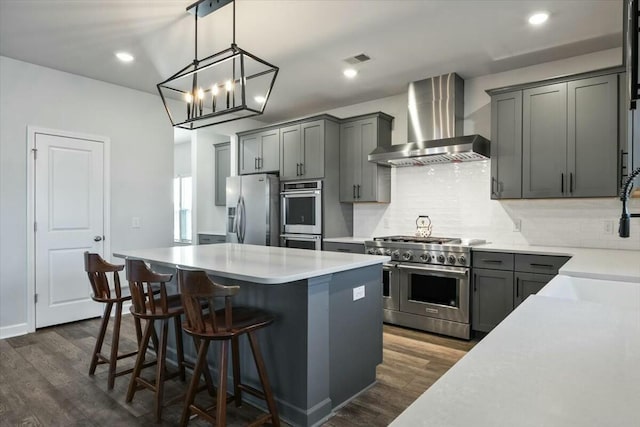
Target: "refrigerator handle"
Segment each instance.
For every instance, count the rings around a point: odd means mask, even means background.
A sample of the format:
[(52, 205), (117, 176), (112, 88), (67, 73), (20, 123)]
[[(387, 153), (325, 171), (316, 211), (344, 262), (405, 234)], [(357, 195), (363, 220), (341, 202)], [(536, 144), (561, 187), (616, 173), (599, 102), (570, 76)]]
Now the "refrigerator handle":
[(240, 243), (244, 243), (245, 236), (246, 232), (246, 225), (245, 210), (245, 206), (244, 199), (241, 195), (240, 202), (240, 209), (241, 213), (240, 222)]
[(236, 210), (233, 223), (233, 232), (235, 232), (238, 242), (239, 243), (241, 243), (240, 238), (239, 228), (240, 212), (240, 203), (241, 199), (239, 196), (239, 198), (236, 205)]

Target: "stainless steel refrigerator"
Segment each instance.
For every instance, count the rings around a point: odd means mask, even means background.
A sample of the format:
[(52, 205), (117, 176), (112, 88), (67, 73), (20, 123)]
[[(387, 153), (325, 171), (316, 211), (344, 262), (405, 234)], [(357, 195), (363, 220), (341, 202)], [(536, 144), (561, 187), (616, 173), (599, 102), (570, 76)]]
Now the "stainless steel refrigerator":
[(279, 181), (277, 175), (263, 174), (237, 176), (228, 177), (226, 183), (226, 218), (227, 242), (273, 246), (279, 246)]

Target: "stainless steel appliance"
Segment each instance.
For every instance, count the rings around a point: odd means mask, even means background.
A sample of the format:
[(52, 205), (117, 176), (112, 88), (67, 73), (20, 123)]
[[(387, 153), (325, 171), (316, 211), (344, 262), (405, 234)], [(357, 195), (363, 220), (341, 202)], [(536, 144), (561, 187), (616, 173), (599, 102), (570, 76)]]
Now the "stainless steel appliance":
[(273, 246), (279, 246), (279, 181), (277, 175), (263, 174), (237, 176), (228, 177), (226, 183), (227, 204), (226, 208), (227, 220), (226, 228), (227, 242)]
[(464, 116), (464, 80), (454, 73), (447, 74), (410, 83), (408, 90), (408, 143), (380, 146), (368, 155), (368, 160), (382, 165), (398, 167), (428, 165), (426, 164), (483, 160), (490, 157), (490, 141), (479, 135), (462, 136)]
[(383, 266), (383, 317), (385, 322), (461, 338), (469, 339), (471, 334), (470, 318), (470, 245), (484, 243), (480, 240), (464, 241), (460, 239), (452, 238), (401, 236), (377, 237), (365, 243), (367, 254), (390, 255), (393, 261)]
[(323, 230), (322, 221), (323, 211), (322, 180), (286, 182), (281, 183), (281, 232), (281, 246), (308, 249), (321, 249), (322, 234)]

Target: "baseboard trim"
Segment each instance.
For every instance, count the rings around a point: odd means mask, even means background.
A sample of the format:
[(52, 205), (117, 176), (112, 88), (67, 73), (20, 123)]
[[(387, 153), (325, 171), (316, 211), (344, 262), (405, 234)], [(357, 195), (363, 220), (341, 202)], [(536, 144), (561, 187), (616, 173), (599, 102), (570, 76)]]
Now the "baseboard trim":
[(5, 339), (13, 337), (27, 334), (29, 332), (27, 323), (23, 323), (19, 324), (9, 326), (0, 327), (0, 339)]

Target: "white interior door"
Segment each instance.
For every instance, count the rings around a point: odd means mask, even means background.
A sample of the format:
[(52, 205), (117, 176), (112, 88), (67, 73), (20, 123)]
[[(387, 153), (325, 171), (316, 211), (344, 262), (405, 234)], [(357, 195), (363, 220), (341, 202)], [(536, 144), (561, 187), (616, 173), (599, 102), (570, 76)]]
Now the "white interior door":
[(104, 227), (104, 146), (103, 142), (37, 133), (35, 137), (36, 158), (35, 163), (35, 276), (36, 302), (36, 328), (100, 316), (104, 306), (91, 300), (91, 289), (84, 267), (83, 252), (90, 251), (103, 255)]

